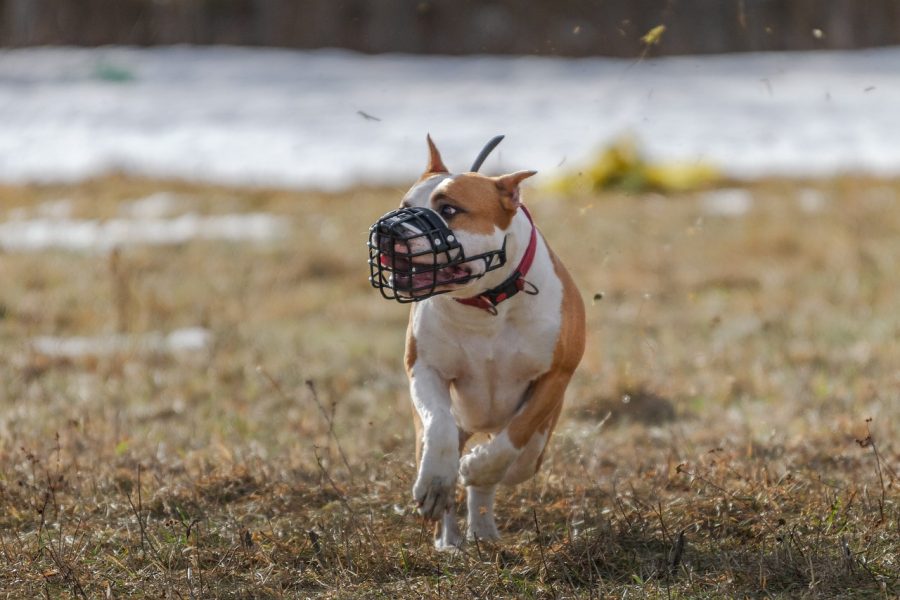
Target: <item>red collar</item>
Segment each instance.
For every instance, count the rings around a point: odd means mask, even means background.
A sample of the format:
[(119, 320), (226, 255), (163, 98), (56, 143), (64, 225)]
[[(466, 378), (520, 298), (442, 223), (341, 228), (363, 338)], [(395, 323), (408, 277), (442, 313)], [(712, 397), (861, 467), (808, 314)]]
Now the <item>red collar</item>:
[(499, 285), (484, 292), (477, 296), (462, 299), (456, 298), (457, 302), (487, 311), (494, 315), (498, 314), (495, 306), (521, 291), (534, 296), (538, 291), (536, 287), (525, 279), (535, 257), (537, 245), (537, 231), (530, 213), (524, 205), (519, 205), (531, 224), (530, 241), (519, 264), (512, 274)]

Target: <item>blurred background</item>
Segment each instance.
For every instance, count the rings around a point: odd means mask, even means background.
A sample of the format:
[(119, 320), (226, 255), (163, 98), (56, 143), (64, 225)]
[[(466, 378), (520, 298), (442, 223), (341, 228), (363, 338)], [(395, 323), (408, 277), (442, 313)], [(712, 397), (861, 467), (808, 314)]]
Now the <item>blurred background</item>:
[(893, 149), (900, 132), (900, 50), (884, 47), (900, 43), (900, 3), (896, 0), (733, 0), (628, 0), (544, 2), (383, 0), (378, 2), (306, 0), (0, 0), (0, 107), (0, 179), (12, 181), (74, 180), (112, 171), (230, 183), (330, 189), (405, 181), (422, 167), (421, 139), (430, 131), (456, 170), (468, 165), (483, 141), (500, 132), (509, 138), (488, 168), (535, 168), (545, 183), (595, 161), (598, 152), (624, 145), (653, 161), (700, 164), (730, 177), (832, 174), (838, 172), (893, 174), (900, 170), (900, 154)]
[[(517, 2), (510, 0), (380, 0), (374, 1), (274, 0), (2, 0), (0, 42), (6, 46), (63, 45), (98, 46), (112, 44), (150, 46), (173, 44), (220, 44), (298, 48), (338, 47), (366, 53), (396, 52), (463, 55), (484, 53), (632, 57), (642, 51), (640, 36), (660, 23), (667, 27), (666, 43), (660, 46), (658, 55), (790, 50), (849, 49), (900, 43), (900, 6), (893, 0), (736, 0), (716, 3), (708, 0), (565, 0), (557, 2)], [(824, 34), (810, 36), (815, 29)]]
[[(900, 236), (900, 0), (431, 0), (0, 0), (0, 549), (0, 589), (12, 597), (192, 597), (469, 598), (480, 589), (485, 597), (900, 597), (897, 534), (900, 529)], [(488, 138), (507, 135), (482, 171), (538, 170), (524, 194), (536, 221), (577, 282), (587, 305), (588, 344), (541, 472), (525, 485), (498, 495), (502, 550), (436, 557), (409, 494), (416, 466), (402, 353), (409, 307), (385, 301), (369, 286), (364, 241), (370, 224), (396, 204), (426, 164), (425, 133), (431, 133), (451, 171), (465, 171)]]

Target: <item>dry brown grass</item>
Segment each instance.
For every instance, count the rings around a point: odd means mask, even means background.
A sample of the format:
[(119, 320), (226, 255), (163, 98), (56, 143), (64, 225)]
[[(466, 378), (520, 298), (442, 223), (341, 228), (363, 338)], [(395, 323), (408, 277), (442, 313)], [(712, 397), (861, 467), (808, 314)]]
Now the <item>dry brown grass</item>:
[[(400, 190), (361, 190), (340, 194), (230, 189), (107, 177), (72, 186), (0, 188), (0, 219), (8, 209), (66, 197), (79, 217), (113, 217), (123, 202), (162, 190), (180, 193), (190, 211), (207, 212), (266, 210), (292, 219), (291, 238), (263, 245), (194, 242), (175, 247), (123, 248), (113, 266), (109, 255), (57, 252), (0, 255), (0, 597), (205, 598), (732, 597), (891, 598), (900, 594), (900, 310), (900, 184), (856, 179), (750, 184), (756, 202), (748, 214), (738, 218), (707, 215), (697, 194), (555, 198), (534, 191), (529, 200), (537, 220), (580, 284), (589, 305), (589, 346), (544, 468), (532, 482), (499, 495), (500, 545), (472, 545), (457, 555), (435, 553), (409, 499), (413, 473), (412, 431), (401, 360), (406, 308), (382, 300), (367, 286), (363, 244), (368, 223), (395, 204)], [(217, 341), (208, 353), (179, 356), (134, 351), (62, 361), (29, 350), (31, 336), (158, 331), (199, 324), (211, 328)], [(799, 196), (820, 193), (821, 209), (808, 213)]]

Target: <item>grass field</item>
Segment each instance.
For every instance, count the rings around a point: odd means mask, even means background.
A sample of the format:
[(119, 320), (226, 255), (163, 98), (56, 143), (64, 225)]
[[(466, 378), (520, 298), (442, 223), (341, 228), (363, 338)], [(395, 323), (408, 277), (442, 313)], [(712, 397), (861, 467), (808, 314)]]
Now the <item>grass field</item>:
[[(0, 187), (0, 220), (31, 218), (64, 198), (71, 218), (110, 218), (124, 213), (130, 201), (163, 191), (176, 195), (179, 213), (268, 212), (288, 219), (289, 236), (259, 244), (200, 240), (169, 246), (124, 246), (116, 252), (0, 252), (0, 598), (765, 598), (897, 598), (900, 584), (900, 183), (850, 178), (741, 184), (754, 198), (746, 214), (730, 214), (703, 192), (674, 195), (612, 193), (559, 199), (534, 190), (526, 199), (548, 239), (573, 272), (588, 304), (588, 347), (542, 470), (530, 483), (498, 493), (499, 545), (471, 544), (460, 554), (437, 553), (412, 504), (413, 434), (401, 357), (407, 308), (383, 300), (366, 282), (364, 239), (368, 224), (399, 201), (400, 189), (360, 190), (339, 194), (233, 189), (111, 177), (78, 184), (41, 187)], [(186, 351), (136, 343), (66, 355), (38, 350), (36, 336), (143, 336), (202, 326), (212, 333), (210, 346)]]

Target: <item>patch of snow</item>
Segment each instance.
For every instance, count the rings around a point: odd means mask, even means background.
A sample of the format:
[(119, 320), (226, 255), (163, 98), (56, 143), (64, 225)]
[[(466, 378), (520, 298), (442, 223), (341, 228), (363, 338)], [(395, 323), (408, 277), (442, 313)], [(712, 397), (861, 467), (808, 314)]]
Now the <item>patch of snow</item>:
[(116, 247), (135, 245), (169, 245), (185, 243), (194, 239), (263, 242), (283, 237), (289, 232), (289, 222), (285, 218), (265, 213), (243, 213), (208, 216), (188, 214), (169, 219), (154, 218), (138, 219), (115, 218), (103, 221), (97, 220), (57, 219), (42, 218), (0, 222), (0, 248), (9, 251), (27, 252), (54, 249), (81, 251), (105, 251)]
[(722, 216), (735, 217), (744, 215), (750, 210), (753, 200), (752, 195), (748, 190), (737, 188), (725, 188), (710, 191), (703, 194), (701, 198), (703, 209), (707, 214)]
[(167, 334), (154, 332), (137, 335), (115, 334), (88, 337), (80, 336), (72, 337), (40, 336), (31, 339), (29, 344), (32, 351), (51, 358), (67, 358), (72, 359), (101, 356), (110, 356), (131, 351), (173, 354), (204, 351), (211, 347), (213, 336), (209, 330), (198, 327), (177, 329)]
[(185, 204), (185, 199), (168, 192), (159, 192), (130, 202), (121, 207), (120, 212), (127, 216), (139, 219), (156, 219), (173, 215), (176, 211), (178, 207)]
[(36, 207), (37, 214), (43, 217), (58, 219), (68, 218), (72, 213), (72, 204), (70, 200), (66, 199), (43, 202)]
[[(343, 188), (359, 183), (395, 183), (413, 180), (426, 164), (425, 133), (432, 133), (453, 171), (465, 170), (486, 140), (500, 132), (508, 137), (487, 162), (486, 172), (535, 167), (544, 177), (562, 174), (623, 133), (633, 132), (652, 160), (709, 162), (738, 177), (779, 174), (812, 176), (847, 171), (900, 174), (900, 48), (831, 52), (741, 54), (677, 57), (638, 61), (606, 58), (369, 56), (348, 52), (177, 46), (157, 48), (31, 48), (0, 51), (0, 181), (74, 180), (115, 169), (146, 175), (268, 186)], [(109, 65), (132, 75), (124, 81), (111, 81), (96, 77), (98, 65)], [(380, 121), (363, 118), (359, 111), (378, 117)]]
[(210, 331), (204, 328), (196, 327), (184, 328), (173, 331), (166, 336), (166, 347), (176, 351), (199, 351), (204, 350), (210, 347), (212, 340), (212, 335)]

